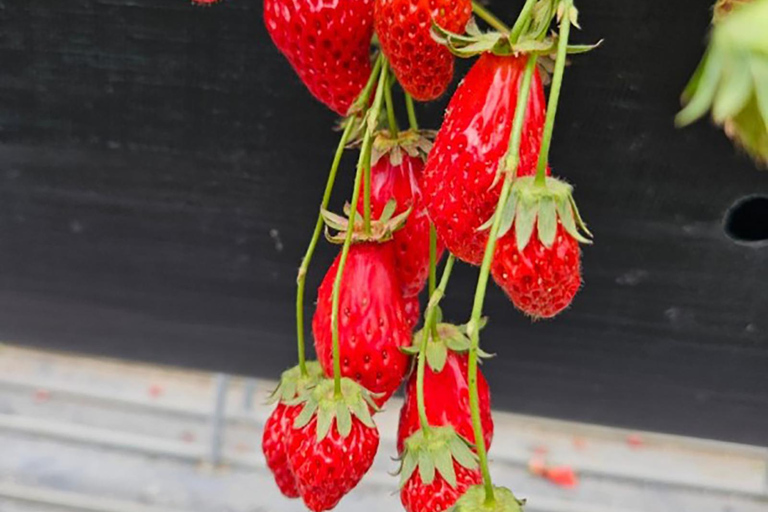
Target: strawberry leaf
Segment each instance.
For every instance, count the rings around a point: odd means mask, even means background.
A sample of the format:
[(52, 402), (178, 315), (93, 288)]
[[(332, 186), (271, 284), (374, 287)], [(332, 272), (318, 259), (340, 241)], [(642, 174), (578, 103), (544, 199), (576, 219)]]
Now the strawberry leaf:
[(427, 344), (426, 357), (431, 370), (435, 373), (441, 373), (445, 365), (447, 357), (447, 348), (445, 344), (438, 341), (432, 341)]
[(351, 432), (352, 426), (352, 420), (349, 408), (344, 402), (338, 402), (336, 408), (336, 423), (337, 429), (342, 438), (348, 437)]
[(557, 215), (555, 203), (552, 197), (542, 197), (540, 201), (537, 226), (539, 239), (545, 247), (549, 248), (553, 246), (557, 231)]
[(713, 119), (718, 123), (723, 123), (726, 119), (734, 116), (740, 112), (749, 99), (753, 89), (750, 65), (747, 59), (741, 55), (735, 55), (726, 62), (724, 72), (717, 92), (713, 100), (712, 113)]
[(478, 467), (477, 456), (469, 447), (466, 441), (461, 438), (457, 434), (449, 440), (449, 447), (451, 454), (456, 461), (466, 469), (474, 469)]
[(457, 485), (457, 480), (453, 464), (453, 459), (449, 450), (443, 449), (439, 449), (434, 451), (434, 461), (436, 469), (451, 487), (455, 488)]
[(500, 238), (506, 234), (511, 228), (515, 218), (518, 199), (517, 194), (511, 194), (508, 199), (502, 210), (500, 225), (498, 233), (498, 238)]
[(400, 471), (400, 487), (402, 488), (412, 476), (418, 465), (417, 457), (409, 453), (406, 453), (405, 457), (404, 457)]
[(313, 400), (309, 400), (294, 421), (293, 426), (294, 429), (300, 429), (305, 427), (311, 420), (313, 418), (318, 406), (317, 402)]
[(418, 454), (418, 459), (419, 475), (424, 485), (429, 485), (434, 481), (435, 473), (435, 464), (427, 450), (421, 450)]
[(515, 231), (518, 250), (522, 252), (529, 243), (533, 230), (537, 215), (537, 208), (535, 203), (531, 203), (524, 198), (517, 203), (515, 219)]
[(328, 434), (333, 423), (335, 410), (325, 404), (318, 408), (317, 416), (316, 435), (318, 442), (322, 441)]

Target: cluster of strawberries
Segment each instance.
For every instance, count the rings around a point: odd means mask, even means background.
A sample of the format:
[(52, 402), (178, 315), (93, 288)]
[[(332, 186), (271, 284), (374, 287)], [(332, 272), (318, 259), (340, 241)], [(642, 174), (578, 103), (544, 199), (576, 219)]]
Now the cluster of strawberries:
[[(489, 388), (477, 367), (476, 324), (457, 326), (443, 322), (438, 304), (455, 258), (480, 267), (488, 247), (494, 248), (490, 272), (518, 309), (534, 318), (550, 318), (568, 306), (581, 285), (579, 228), (584, 229), (570, 194), (570, 187), (550, 177), (542, 147), (546, 110), (542, 79), (527, 54), (512, 47), (501, 51), (510, 34), (481, 35), (472, 20), (473, 4), (468, 0), (362, 0), (329, 2), (314, 0), (264, 0), (265, 22), (272, 39), (314, 96), (346, 119), (342, 151), (348, 134), (364, 132), (355, 190), (346, 217), (323, 211), (329, 240), (345, 244), (320, 285), (312, 327), (318, 362), (303, 362), (303, 348), (299, 366), (285, 372), (273, 397), (279, 403), (265, 426), (262, 449), (283, 495), (301, 498), (312, 511), (330, 510), (356, 485), (373, 464), (380, 438), (372, 417), (398, 388), (418, 361), (408, 380), (398, 433), (402, 502), (407, 512), (439, 512), (452, 508), (463, 495), (481, 502), (469, 489), (483, 482), (482, 460), (493, 436)], [(383, 96), (391, 103), (389, 69), (410, 98), (428, 102), (446, 92), (454, 73), (454, 54), (462, 48), (481, 48), (481, 55), (454, 94), (433, 144), (416, 126), (412, 115), (410, 130), (399, 132), (390, 107), (389, 129), (380, 129)], [(445, 248), (451, 253), (444, 278), (429, 302), (423, 329), (413, 334), (420, 317), (419, 296), (433, 274)], [(549, 25), (560, 0), (540, 0), (539, 16)], [(514, 185), (499, 171), (513, 152)], [(371, 47), (374, 31), (382, 54), (372, 64)], [(522, 125), (514, 128), (518, 103), (524, 103)], [(518, 145), (511, 149), (509, 133), (518, 133)], [(498, 237), (494, 247), (488, 243), (491, 235)], [(530, 26), (543, 23), (533, 17)]]

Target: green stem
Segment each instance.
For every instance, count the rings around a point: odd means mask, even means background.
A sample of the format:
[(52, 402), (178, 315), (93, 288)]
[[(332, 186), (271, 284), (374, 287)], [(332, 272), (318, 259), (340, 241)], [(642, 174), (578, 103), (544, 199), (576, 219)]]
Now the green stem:
[(391, 86), (387, 86), (385, 90), (385, 99), (390, 136), (394, 138), (398, 137), (399, 129), (394, 109), (394, 104), (392, 94)]
[(509, 34), (509, 39), (514, 43), (516, 43), (526, 27), (528, 26), (531, 18), (531, 13), (535, 5), (537, 0), (527, 0), (523, 7)]
[[(341, 372), (339, 332), (339, 308), (341, 284), (345, 267), (351, 244), (356, 206), (359, 201), (361, 180), (366, 172), (370, 174), (370, 164), (371, 150), (376, 123), (381, 112), (383, 96), (387, 74), (387, 63), (383, 62), (374, 101), (368, 114), (364, 119), (364, 123), (372, 120), (372, 124), (366, 125), (360, 155), (357, 166), (351, 203), (353, 205), (350, 217), (350, 226), (346, 234), (339, 261), (332, 294), (332, 307), (331, 316), (333, 351), (334, 383), (334, 390), (337, 397), (341, 397)], [(370, 217), (370, 196), (366, 193), (368, 206), (367, 213)]]
[(417, 365), (417, 405), (419, 416), (421, 429), (426, 434), (430, 431), (424, 397), (424, 378), (426, 359), (426, 350), (430, 335), (435, 328), (438, 306), (440, 301), (445, 293), (455, 261), (455, 257), (451, 254), (446, 262), (439, 286), (430, 294), (430, 301), (427, 310), (421, 343), (419, 349)]
[(494, 491), (489, 469), (486, 449), (480, 415), (477, 376), (479, 339), (479, 328), (491, 265), (502, 218), (500, 212), (507, 201), (511, 190), (513, 180), (519, 165), (519, 152), (525, 115), (536, 58), (530, 56), (520, 86), (507, 156), (504, 161), (512, 164), (505, 164), (505, 177), (489, 234), (477, 284), (471, 317), (468, 326), (468, 333), (471, 341), (470, 346), (468, 367), (469, 381), (469, 397), (474, 435), (486, 492), (486, 503), (490, 505), (495, 503)]
[[(364, 198), (363, 225), (364, 233), (371, 234), (371, 148), (367, 147), (367, 155), (364, 146), (361, 150), (361, 158), (357, 166), (363, 165), (364, 171)], [(376, 95), (377, 99), (389, 89), (386, 85), (388, 70), (388, 63), (384, 61), (381, 68)], [(373, 107), (364, 119), (363, 123), (378, 123), (381, 107), (380, 103), (379, 109), (374, 117)], [(369, 126), (365, 126), (365, 134), (371, 136), (369, 146), (372, 142), (373, 131)], [(354, 219), (350, 219), (352, 227), (354, 225)], [(357, 201), (353, 201), (352, 205), (357, 205)], [(352, 216), (356, 215), (356, 211), (354, 211)]]
[(499, 19), (492, 13), (480, 4), (476, 2), (472, 2), (472, 9), (475, 14), (486, 22), (490, 26), (501, 32), (505, 33), (509, 33), (509, 28)]
[(567, 49), (570, 30), (570, 18), (569, 14), (573, 4), (572, 0), (565, 0), (565, 8), (560, 25), (560, 30), (556, 60), (552, 80), (546, 115), (545, 124), (543, 131), (542, 140), (535, 181), (535, 185), (544, 186), (546, 181), (546, 169), (549, 158), (549, 154), (554, 127), (555, 119), (561, 91), (567, 54)]
[[(297, 279), (296, 311), (299, 367), (303, 376), (309, 375), (306, 368), (305, 353), (304, 312), (304, 302), (306, 278), (309, 266), (319, 239), (322, 233), (324, 224), (322, 215), (318, 215), (314, 231), (307, 250), (302, 260)], [(327, 208), (331, 196), (338, 170), (346, 145), (356, 124), (350, 118), (346, 124), (337, 148), (326, 185), (321, 205), (321, 211)]]
[(410, 128), (413, 130), (418, 130), (418, 123), (415, 111), (414, 101), (411, 95), (406, 92), (405, 95), (406, 106), (407, 110)]

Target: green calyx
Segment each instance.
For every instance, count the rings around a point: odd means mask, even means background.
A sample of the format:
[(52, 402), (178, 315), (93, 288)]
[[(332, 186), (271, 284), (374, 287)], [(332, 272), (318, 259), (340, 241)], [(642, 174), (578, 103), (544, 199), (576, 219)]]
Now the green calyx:
[(380, 131), (374, 139), (371, 156), (371, 162), (374, 166), (383, 156), (389, 156), (391, 165), (396, 166), (401, 165), (404, 153), (414, 158), (419, 158), (426, 159), (426, 157), (431, 150), (436, 132), (431, 130), (411, 130), (399, 132), (394, 138), (388, 131)]
[(466, 440), (459, 436), (451, 426), (431, 427), (427, 433), (422, 430), (418, 430), (405, 441), (405, 447), (399, 471), (401, 489), (418, 469), (423, 485), (430, 485), (434, 480), (437, 473), (449, 484), (455, 489), (457, 482), (453, 461), (470, 470), (476, 469), (478, 465), (477, 455), (473, 452), (471, 446)]
[(713, 9), (713, 23), (716, 24), (724, 19), (732, 12), (742, 6), (753, 2), (755, 0), (718, 0)]
[[(344, 209), (345, 216), (339, 215), (324, 209), (320, 211), (326, 225), (325, 234), (327, 241), (336, 244), (344, 244), (348, 230), (352, 228), (351, 243), (375, 242), (382, 243), (392, 239), (395, 231), (403, 227), (412, 210), (412, 207), (397, 215), (393, 215), (397, 208), (397, 202), (392, 198), (385, 206), (379, 219), (372, 221), (370, 228), (370, 232), (366, 232), (363, 216), (357, 212), (353, 212), (350, 204), (346, 203)], [(331, 230), (336, 231), (335, 235)]]
[[(582, 219), (572, 195), (572, 186), (553, 177), (546, 177), (544, 184), (538, 184), (535, 177), (523, 177), (515, 179), (509, 198), (501, 210), (501, 223), (498, 235), (499, 239), (514, 228), (518, 248), (521, 252), (528, 245), (535, 227), (537, 228), (538, 238), (545, 247), (551, 248), (556, 238), (558, 222), (562, 225), (566, 232), (581, 243), (591, 243), (591, 234)], [(487, 230), (492, 226), (494, 218), (492, 217), (478, 230)]]
[(682, 95), (684, 107), (675, 118), (677, 126), (685, 126), (701, 118), (711, 109), (713, 120), (724, 127), (726, 134), (749, 153), (759, 163), (768, 167), (768, 29), (768, 0), (735, 7), (727, 16), (719, 18), (713, 30), (709, 46), (702, 60)]
[(294, 405), (303, 404), (303, 408), (294, 421), (293, 428), (298, 429), (304, 428), (316, 415), (317, 419), (316, 434), (318, 443), (324, 439), (330, 432), (335, 420), (337, 430), (341, 436), (346, 438), (351, 432), (352, 426), (352, 418), (355, 417), (370, 429), (376, 427), (371, 415), (371, 410), (379, 410), (370, 392), (349, 378), (341, 378), (341, 393), (335, 393), (333, 379), (323, 379), (314, 387), (301, 395), (289, 404)]
[(296, 366), (282, 373), (280, 381), (278, 385), (268, 398), (268, 403), (285, 402), (293, 401), (298, 396), (303, 394), (318, 384), (324, 377), (324, 373), (320, 364), (316, 361), (306, 361), (307, 376), (302, 374), (300, 366)]
[[(498, 32), (493, 31), (484, 33), (479, 28), (473, 18), (468, 24), (464, 34), (457, 34), (449, 31), (433, 23), (432, 32), (433, 39), (439, 43), (444, 45), (455, 55), (462, 58), (469, 58), (488, 52), (501, 56), (528, 54), (547, 56), (555, 54), (557, 49), (558, 41), (556, 34), (546, 35), (552, 22), (556, 17), (560, 19), (565, 13), (563, 4), (558, 0), (539, 0), (533, 9), (525, 31), (521, 34)], [(585, 53), (599, 46), (600, 42), (593, 45), (568, 45), (567, 53), (572, 54)], [(574, 25), (578, 27), (578, 10), (572, 6), (568, 11), (569, 18)]]
[[(433, 373), (440, 373), (444, 369), (449, 350), (456, 353), (468, 353), (471, 343), (468, 333), (466, 324), (458, 325), (442, 322), (442, 312), (438, 305), (437, 305), (435, 326), (433, 330), (427, 326), (415, 333), (413, 344), (400, 350), (409, 355), (417, 356), (424, 336), (428, 337), (425, 354), (427, 363)], [(478, 349), (478, 355), (483, 358), (489, 358), (494, 356)], [(481, 323), (481, 330), (487, 323), (487, 318), (482, 318)]]
[(450, 512), (521, 512), (526, 500), (518, 500), (510, 490), (504, 487), (493, 487), (493, 492), (494, 500), (490, 502), (486, 499), (486, 488), (482, 485), (476, 485), (468, 489), (462, 497), (461, 496), (450, 510)]

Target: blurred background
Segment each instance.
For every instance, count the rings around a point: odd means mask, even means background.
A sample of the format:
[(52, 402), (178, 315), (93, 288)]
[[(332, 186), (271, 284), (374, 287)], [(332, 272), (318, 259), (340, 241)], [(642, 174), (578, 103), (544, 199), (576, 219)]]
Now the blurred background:
[[(258, 449), (265, 390), (295, 360), (294, 277), (311, 232), (338, 134), (331, 131), (336, 117), (310, 97), (263, 29), (260, 0), (225, 0), (206, 8), (181, 0), (0, 0), (0, 342), (0, 511), (91, 510), (120, 512), (302, 510), (276, 496)], [(679, 132), (672, 126), (681, 91), (703, 52), (710, 16), (709, 1), (681, 0), (667, 4), (597, 0), (580, 4), (582, 30), (574, 36), (582, 44), (605, 38), (602, 48), (575, 59), (567, 74), (550, 163), (556, 174), (575, 184), (579, 205), (597, 239), (584, 253), (585, 286), (571, 308), (554, 321), (532, 323), (517, 313), (498, 289), (490, 289), (486, 311), (492, 320), (483, 334), (484, 349), (500, 355), (485, 366), (500, 424), (495, 470), (539, 512), (768, 511), (768, 174), (759, 172), (708, 122)], [(342, 509), (398, 510), (388, 452), (363, 490), (342, 501)], [(456, 272), (444, 304), (447, 319), (467, 320), (476, 271), (463, 265)], [(322, 243), (308, 278), (307, 317), (311, 318), (314, 294), (337, 249)], [(351, 192), (353, 153), (344, 162), (333, 205), (339, 207)], [(422, 125), (437, 128), (446, 100), (418, 108)], [(489, 8), (509, 22), (523, 2), (496, 1)], [(562, 469), (563, 479), (537, 471), (543, 465)], [(394, 426), (395, 404), (381, 422)]]

